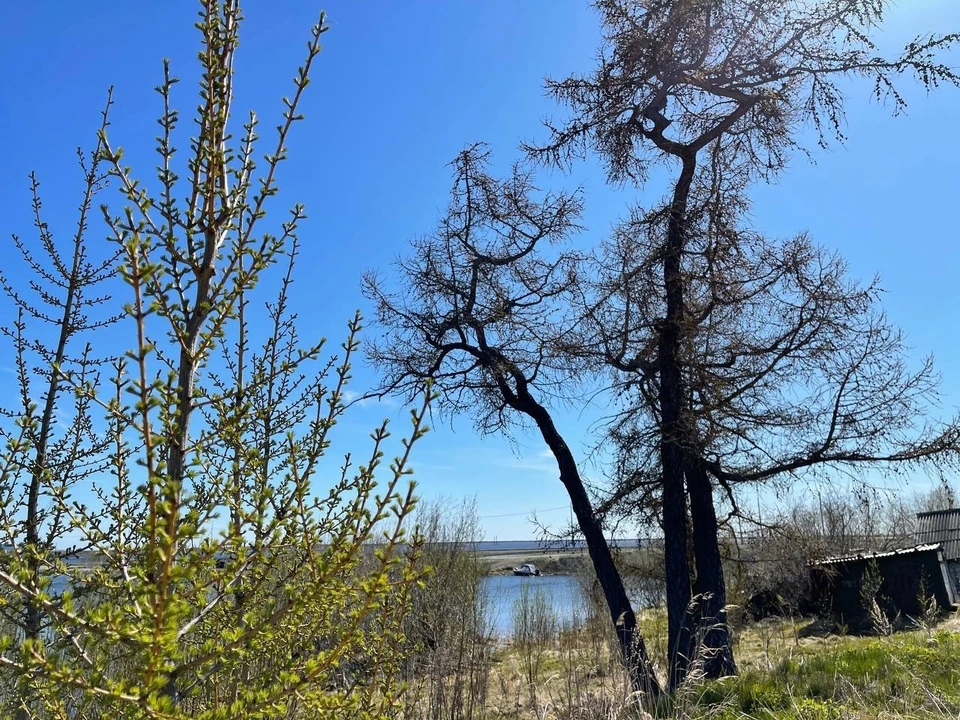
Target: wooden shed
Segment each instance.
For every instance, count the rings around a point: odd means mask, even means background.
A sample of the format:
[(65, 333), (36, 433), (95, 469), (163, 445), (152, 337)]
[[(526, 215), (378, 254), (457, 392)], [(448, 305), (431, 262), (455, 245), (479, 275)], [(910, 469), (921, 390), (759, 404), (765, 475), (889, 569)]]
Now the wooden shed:
[(950, 610), (957, 601), (952, 580), (949, 574), (942, 546), (937, 543), (884, 552), (869, 552), (812, 562), (810, 568), (814, 595), (819, 605), (841, 622), (854, 629), (866, 628), (870, 623), (869, 612), (865, 604), (863, 589), (865, 576), (872, 568), (879, 575), (880, 583), (876, 599), (881, 608), (892, 618), (899, 612), (902, 616), (917, 617), (922, 613), (921, 598), (924, 594), (928, 597), (933, 596), (942, 610)]

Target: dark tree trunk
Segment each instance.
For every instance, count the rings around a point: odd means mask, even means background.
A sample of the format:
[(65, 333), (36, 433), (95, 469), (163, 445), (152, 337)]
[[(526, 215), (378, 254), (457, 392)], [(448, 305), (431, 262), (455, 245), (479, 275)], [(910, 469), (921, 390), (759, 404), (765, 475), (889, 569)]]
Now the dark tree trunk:
[(684, 432), (682, 415), (683, 387), (680, 348), (684, 319), (684, 290), (682, 274), (682, 260), (688, 199), (696, 165), (695, 155), (683, 157), (682, 170), (675, 187), (663, 253), (663, 273), (666, 309), (659, 340), (659, 351), (661, 431), (660, 448), (661, 453), (663, 522), (668, 623), (669, 678), (672, 689), (684, 679), (692, 648), (688, 606), (691, 598), (689, 566), (687, 560), (687, 535), (684, 484)]
[(696, 570), (695, 590), (699, 596), (696, 615), (697, 633), (703, 661), (702, 669), (707, 678), (716, 678), (737, 674), (731, 645), (726, 610), (725, 582), (718, 539), (718, 526), (713, 499), (713, 489), (705, 469), (697, 460), (692, 459), (688, 462), (686, 473), (693, 527), (693, 540)]
[(682, 681), (687, 669), (692, 644), (688, 608), (691, 597), (689, 568), (687, 558), (686, 515), (681, 454), (676, 442), (662, 441), (661, 448), (663, 479), (663, 519), (666, 591), (668, 623), (668, 656), (670, 687), (675, 688)]
[(573, 454), (556, 428), (548, 411), (521, 387), (510, 403), (516, 409), (533, 419), (557, 462), (561, 481), (567, 491), (581, 532), (586, 543), (596, 576), (600, 584), (619, 642), (622, 659), (630, 674), (633, 688), (654, 698), (659, 697), (662, 691), (647, 653), (644, 641), (637, 629), (636, 617), (623, 585), (622, 580), (579, 474)]
[[(27, 550), (27, 565), (31, 585), (36, 589), (40, 584), (40, 569), (38, 561), (41, 541), (39, 533), (40, 527), (39, 492), (41, 479), (46, 465), (46, 459), (44, 454), (37, 458), (28, 493), (27, 514), (25, 538)], [(23, 628), (25, 639), (36, 640), (40, 638), (43, 619), (42, 611), (39, 605), (31, 599), (27, 599), (24, 610)], [(41, 441), (41, 454), (45, 444), (45, 436)]]

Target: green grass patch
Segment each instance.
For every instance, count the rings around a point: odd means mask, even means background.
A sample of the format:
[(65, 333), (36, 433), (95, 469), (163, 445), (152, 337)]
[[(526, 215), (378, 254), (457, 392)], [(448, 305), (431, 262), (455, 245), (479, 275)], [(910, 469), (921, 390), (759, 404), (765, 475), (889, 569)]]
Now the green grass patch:
[(861, 713), (900, 711), (913, 717), (947, 714), (954, 716), (960, 715), (960, 635), (942, 632), (930, 637), (919, 632), (883, 639), (865, 639), (845, 647), (817, 652), (800, 651), (779, 660), (771, 670), (749, 669), (736, 678), (705, 683), (693, 701), (711, 717), (728, 718), (749, 717), (806, 720), (835, 720)]

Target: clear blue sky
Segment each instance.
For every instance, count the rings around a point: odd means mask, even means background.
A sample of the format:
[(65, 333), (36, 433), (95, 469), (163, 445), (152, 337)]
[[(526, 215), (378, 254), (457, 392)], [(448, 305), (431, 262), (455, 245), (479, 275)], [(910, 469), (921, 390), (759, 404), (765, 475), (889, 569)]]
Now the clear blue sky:
[[(304, 202), (309, 213), (294, 299), (303, 310), (302, 332), (339, 340), (345, 320), (365, 304), (358, 288), (363, 270), (386, 267), (413, 236), (429, 230), (446, 202), (450, 175), (446, 163), (468, 142), (487, 140), (503, 165), (517, 157), (517, 140), (543, 137), (539, 121), (556, 110), (542, 92), (542, 77), (590, 69), (599, 38), (595, 17), (585, 2), (569, 0), (461, 2), (353, 2), (334, 0), (325, 4), (331, 26), (303, 108), (308, 120), (296, 129), (280, 180), (283, 205)], [(906, 83), (909, 113), (898, 119), (868, 100), (869, 87), (851, 84), (847, 145), (814, 153), (816, 165), (799, 156), (777, 185), (757, 188), (754, 217), (757, 228), (778, 236), (808, 230), (816, 240), (845, 254), (856, 277), (882, 276), (890, 318), (904, 327), (918, 356), (933, 353), (944, 376), (945, 412), (960, 406), (960, 346), (956, 318), (960, 257), (957, 242), (960, 92), (949, 88), (928, 97)], [(127, 160), (147, 178), (151, 171), (162, 57), (168, 57), (182, 81), (175, 96), (185, 118), (194, 104), (195, 3), (180, 0), (159, 4), (104, 0), (86, 3), (39, 0), (7, 6), (0, 31), (0, 233), (30, 235), (28, 172), (35, 170), (43, 183), (48, 223), (66, 237), (79, 196), (79, 177), (73, 153), (78, 144), (89, 148), (107, 86), (115, 86), (112, 138), (127, 148)], [(544, 522), (562, 523), (567, 502), (553, 464), (536, 435), (521, 435), (515, 448), (502, 439), (475, 437), (468, 417), (438, 427), (416, 453), (417, 475), (424, 497), (476, 495), (487, 539), (528, 538), (535, 533), (525, 514), (538, 509)], [(266, 128), (274, 125), (319, 5), (299, 0), (248, 2), (239, 58), (236, 110), (256, 109)], [(662, 187), (617, 192), (604, 185), (596, 166), (579, 165), (571, 176), (552, 175), (544, 183), (585, 186), (587, 240), (600, 239), (633, 197), (659, 197)], [(960, 30), (960, 4), (952, 0), (901, 0), (881, 41), (890, 48), (919, 32)], [(405, 412), (391, 405), (360, 408), (341, 428), (344, 446), (356, 441), (384, 414), (405, 424)], [(585, 419), (564, 413), (559, 422), (577, 447)], [(356, 390), (375, 382), (370, 370), (358, 367)]]

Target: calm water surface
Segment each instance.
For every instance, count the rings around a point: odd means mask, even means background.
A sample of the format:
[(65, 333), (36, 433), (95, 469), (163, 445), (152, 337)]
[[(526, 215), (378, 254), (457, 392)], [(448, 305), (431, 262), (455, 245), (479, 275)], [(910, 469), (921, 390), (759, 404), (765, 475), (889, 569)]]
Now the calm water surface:
[(576, 616), (584, 617), (585, 613), (583, 592), (578, 580), (571, 576), (557, 575), (534, 577), (525, 577), (509, 575), (495, 575), (484, 578), (483, 585), (487, 600), (488, 616), (494, 636), (502, 637), (510, 636), (513, 632), (513, 608), (525, 586), (530, 592), (541, 591), (561, 624), (570, 624)]
[[(584, 595), (579, 581), (572, 576), (556, 575), (533, 577), (524, 577), (509, 575), (494, 575), (483, 578), (483, 587), (486, 599), (488, 617), (492, 633), (498, 637), (507, 637), (513, 635), (513, 608), (525, 586), (531, 593), (539, 590), (543, 594), (561, 625), (571, 624), (575, 617), (585, 618)], [(66, 576), (59, 576), (52, 581), (51, 592), (56, 595), (70, 587)]]

